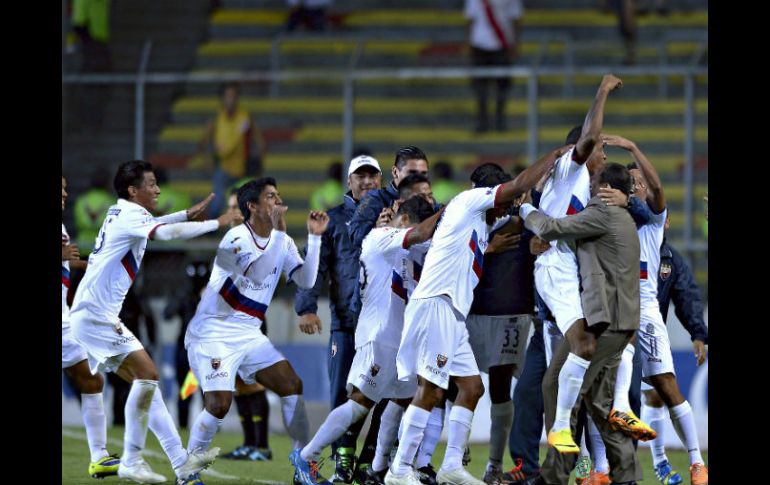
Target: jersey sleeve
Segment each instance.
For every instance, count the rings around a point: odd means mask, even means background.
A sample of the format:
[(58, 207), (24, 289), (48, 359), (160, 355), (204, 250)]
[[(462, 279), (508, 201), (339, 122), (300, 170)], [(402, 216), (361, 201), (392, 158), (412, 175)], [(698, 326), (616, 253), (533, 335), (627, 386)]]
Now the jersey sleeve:
[(650, 223), (657, 227), (664, 227), (665, 223), (668, 213), (667, 212), (667, 208), (665, 208), (658, 214), (654, 213), (656, 212), (650, 208), (651, 217), (650, 218)]
[(408, 234), (411, 229), (401, 229), (389, 227), (374, 228), (368, 236), (372, 238), (367, 245), (370, 251), (374, 251), (381, 255), (388, 260), (392, 260), (399, 255), (406, 255), (407, 250), (404, 246)]
[(502, 187), (502, 184), (494, 187), (484, 187), (467, 190), (458, 195), (453, 201), (463, 204), (469, 214), (482, 212), (495, 207), (498, 193)]
[(282, 269), (286, 276), (287, 280), (291, 279), (292, 274), (302, 266), (304, 262), (293, 239), (287, 235), (285, 238), (285, 242), (286, 256), (284, 260)]
[(123, 217), (120, 217), (120, 223), (118, 227), (127, 235), (134, 237), (150, 238), (156, 229), (163, 224), (154, 217), (147, 211), (143, 209), (128, 210)]
[(246, 237), (237, 234), (229, 231), (220, 242), (217, 251), (217, 255), (214, 263), (230, 273), (237, 275), (243, 275), (257, 258), (253, 248)]

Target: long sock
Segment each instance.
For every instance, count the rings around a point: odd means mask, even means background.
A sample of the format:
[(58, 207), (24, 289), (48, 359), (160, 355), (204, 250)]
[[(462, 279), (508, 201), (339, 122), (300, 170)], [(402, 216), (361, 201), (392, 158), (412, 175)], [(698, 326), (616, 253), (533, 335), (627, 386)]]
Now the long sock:
[(292, 445), (293, 449), (302, 448), (307, 444), (309, 433), (309, 425), (303, 397), (300, 394), (281, 397), (282, 420), (289, 435), (293, 441)]
[(372, 410), (372, 414), (369, 429), (365, 438), (364, 443), (356, 464), (371, 463), (374, 458), (377, 445), (377, 441), (382, 413), (384, 412), (388, 402), (387, 400), (381, 400)]
[(441, 468), (447, 471), (455, 470), (462, 467), (462, 459), (470, 432), (474, 412), (459, 405), (454, 405), (449, 416), (448, 425), (447, 447)]
[(103, 395), (101, 392), (92, 394), (81, 394), (81, 414), (85, 425), (88, 444), (91, 456), (91, 462), (95, 462), (109, 455), (106, 446), (107, 441), (106, 424), (106, 420), (103, 401)]
[(153, 396), (158, 386), (158, 382), (153, 380), (134, 379), (125, 406), (125, 419), (124, 450), (121, 460), (126, 466), (134, 466), (141, 458), (141, 453), (145, 446), (148, 427), (149, 412)]
[(632, 378), (633, 368), (633, 359), (635, 351), (635, 347), (631, 344), (627, 344), (621, 356), (621, 360), (618, 367), (614, 395), (614, 401), (613, 406), (615, 410), (626, 412), (631, 410), (629, 399), (629, 392)]
[(558, 381), (559, 385), (557, 397), (557, 406), (554, 424), (551, 429), (553, 431), (570, 428), (570, 418), (573, 407), (577, 400), (586, 370), (590, 364), (590, 361), (584, 359), (570, 352), (559, 374)]
[(265, 389), (250, 395), (254, 398), (250, 401), (252, 418), (254, 426), (254, 430), (256, 437), (256, 447), (264, 449), (269, 448), (269, 413), (270, 409)]
[(439, 441), (444, 425), (445, 409), (442, 407), (434, 407), (429, 417), (422, 441), (418, 450), (415, 465), (418, 469), (426, 466), (431, 463), (432, 456)]
[(186, 462), (188, 455), (185, 449), (182, 445), (181, 439), (173, 419), (167, 409), (160, 390), (158, 389), (154, 394), (149, 412), (149, 428), (157, 438), (162, 448), (171, 462), (172, 468), (176, 469)]
[(254, 417), (251, 410), (252, 409), (251, 402), (253, 399), (253, 394), (248, 395), (239, 395), (234, 397), (240, 421), (244, 436), (244, 446), (257, 446), (256, 441), (256, 436), (254, 422)]
[(490, 411), (491, 424), (490, 429), (490, 448), (488, 468), (491, 466), (498, 468), (502, 468), (502, 462), (506, 444), (507, 444), (513, 420), (513, 414), (514, 410), (512, 401), (509, 400), (502, 403), (492, 403)]
[(606, 474), (609, 474), (609, 465), (606, 453), (606, 448), (599, 431), (598, 428), (591, 417), (587, 415), (588, 433), (590, 438), (593, 455), (594, 469)]
[(216, 417), (210, 413), (204, 408), (196, 419), (190, 431), (190, 436), (188, 442), (188, 453), (196, 449), (207, 450), (216, 433), (221, 426), (223, 420)]
[(410, 404), (405, 412), (402, 420), (403, 426), (402, 433), (397, 451), (391, 467), (392, 472), (397, 475), (402, 475), (411, 471), (412, 467), (418, 447), (422, 440), (431, 412)]
[(301, 451), (301, 457), (307, 461), (317, 461), (320, 457), (322, 450), (343, 434), (348, 428), (352, 424), (365, 417), (368, 413), (369, 409), (352, 400), (348, 400), (343, 404), (334, 409), (328, 416), (311, 440)]
[(695, 463), (704, 463), (700, 450), (697, 432), (692, 411), (688, 401), (684, 401), (683, 403), (669, 408), (669, 413), (671, 417), (673, 426), (682, 442), (687, 448), (691, 465)]
[(585, 433), (581, 433), (579, 447), (580, 445), (580, 456), (590, 456), (590, 453), (587, 446)]
[(387, 468), (391, 449), (395, 442), (399, 424), (404, 413), (404, 409), (393, 401), (389, 401), (380, 419), (380, 426), (378, 435), (376, 452), (372, 462), (372, 469), (378, 472)]
[(645, 422), (657, 433), (657, 437), (653, 440), (649, 441), (652, 455), (653, 465), (656, 466), (660, 463), (668, 460), (665, 451), (664, 435), (665, 423), (667, 416), (666, 407), (654, 407), (643, 404), (641, 412), (642, 412), (641, 419)]

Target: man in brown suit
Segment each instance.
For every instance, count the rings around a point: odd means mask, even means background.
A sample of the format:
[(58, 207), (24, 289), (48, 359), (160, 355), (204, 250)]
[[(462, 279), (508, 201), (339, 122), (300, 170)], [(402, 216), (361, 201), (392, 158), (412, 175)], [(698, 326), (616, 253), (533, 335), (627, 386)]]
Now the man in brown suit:
[[(612, 187), (628, 195), (631, 188), (631, 179), (628, 170), (622, 165), (610, 163), (592, 177), (592, 197), (584, 210), (574, 215), (556, 219), (546, 216), (525, 202), (520, 211), (526, 227), (545, 240), (566, 239), (575, 240), (581, 281), (581, 298), (585, 319), (579, 323), (589, 342), (590, 365), (586, 372), (580, 394), (604, 441), (614, 484), (634, 485), (642, 477), (641, 470), (631, 438), (609, 428), (607, 417), (611, 408), (618, 364), (623, 350), (639, 326), (640, 306), (638, 271), (640, 248), (636, 227), (627, 210), (614, 206), (608, 206), (596, 195), (600, 187)], [(543, 381), (546, 429), (554, 422), (559, 372), (569, 352), (569, 346), (565, 340), (556, 352)], [(533, 485), (566, 485), (576, 456), (562, 454), (550, 448), (539, 477), (533, 480)], [(571, 423), (574, 436), (578, 407), (573, 410)]]

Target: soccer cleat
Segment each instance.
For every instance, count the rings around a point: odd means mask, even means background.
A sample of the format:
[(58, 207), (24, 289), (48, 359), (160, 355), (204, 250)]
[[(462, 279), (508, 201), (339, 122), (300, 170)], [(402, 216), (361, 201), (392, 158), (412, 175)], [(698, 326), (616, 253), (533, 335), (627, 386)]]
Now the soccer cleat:
[(487, 485), (482, 481), (477, 479), (470, 474), (463, 466), (458, 469), (447, 471), (442, 468), (438, 471), (436, 479), (439, 485), (449, 484), (452, 485)]
[(680, 474), (674, 470), (672, 468), (668, 460), (664, 460), (655, 467), (655, 472), (656, 476), (662, 485), (679, 485), (683, 483), (683, 480)]
[(331, 482), (322, 477), (319, 472), (319, 467), (317, 461), (307, 461), (303, 459), (300, 454), (300, 449), (294, 449), (289, 456), (290, 463), (295, 467), (295, 473), (294, 482), (304, 485), (314, 485), (316, 484), (331, 485)]
[(576, 454), (580, 452), (580, 448), (575, 444), (569, 428), (556, 431), (550, 431), (548, 434), (547, 440), (549, 447), (555, 448), (559, 452), (563, 454)]
[(117, 475), (121, 478), (124, 478), (132, 480), (138, 483), (150, 483), (148, 484), (162, 483), (166, 481), (165, 477), (152, 471), (151, 467), (140, 457), (136, 464), (132, 466), (128, 466), (121, 462), (119, 466)]
[(272, 461), (272, 450), (269, 448), (264, 448), (262, 449), (254, 447), (251, 447), (249, 452), (246, 457), (247, 460), (254, 461)]
[(232, 451), (226, 454), (222, 455), (222, 459), (242, 460), (246, 459), (247, 455), (250, 453), (253, 448), (251, 446), (243, 445), (238, 447)]
[(330, 481), (337, 483), (344, 483), (348, 484), (352, 483), (355, 476), (354, 470), (355, 454), (355, 448), (349, 448), (341, 447), (336, 450), (335, 467), (335, 472)]
[(491, 466), (488, 464), (487, 468), (481, 480), (488, 485), (501, 485), (502, 481), (502, 477), (503, 473), (501, 468), (496, 466)]
[(583, 481), (583, 485), (610, 485), (611, 481), (607, 474), (594, 470), (592, 470), (587, 478)]
[(88, 472), (91, 477), (94, 478), (100, 479), (108, 476), (117, 475), (118, 470), (120, 463), (120, 457), (114, 454), (106, 456), (95, 462), (89, 463)]
[[(369, 476), (368, 472), (371, 468), (371, 463), (357, 463), (353, 475), (354, 476), (353, 483), (355, 485), (361, 485), (367, 480)], [(383, 478), (384, 476), (384, 470), (383, 472)]]
[(420, 482), (424, 485), (437, 485), (436, 476), (436, 472), (430, 463), (423, 467), (417, 469), (415, 472)]
[(703, 463), (695, 463), (690, 466), (691, 484), (694, 485), (708, 485), (708, 470)]
[(581, 485), (589, 476), (591, 472), (592, 466), (592, 462), (589, 456), (581, 455), (578, 459), (574, 470), (575, 470), (576, 485)]
[(467, 466), (471, 461), (471, 455), (470, 448), (466, 445), (463, 455), (462, 459), (462, 463), (463, 467)]
[(195, 473), (191, 475), (186, 479), (179, 478), (176, 482), (177, 485), (205, 485), (201, 478), (199, 473)]
[(613, 409), (610, 413), (608, 419), (610, 426), (613, 430), (620, 431), (631, 438), (642, 441), (647, 441), (657, 438), (657, 433), (651, 427), (642, 421), (630, 410), (626, 412), (620, 411)]
[(215, 447), (208, 450), (204, 450), (197, 448), (188, 453), (188, 458), (176, 471), (178, 476), (186, 477), (190, 477), (211, 465), (214, 461), (219, 453), (220, 449), (219, 447)]
[(368, 467), (363, 471), (366, 475), (361, 482), (360, 480), (361, 485), (384, 485), (384, 478), (387, 472), (387, 468), (379, 472), (374, 471), (372, 467)]
[(393, 473), (389, 468), (386, 474), (384, 480), (385, 485), (421, 485), (421, 483), (412, 469), (402, 475), (397, 475)]
[(514, 461), (516, 462), (516, 466), (509, 471), (502, 474), (501, 483), (504, 485), (512, 484), (516, 484), (525, 482), (529, 479), (534, 478), (538, 474), (527, 476), (522, 470), (523, 464), (523, 460), (520, 458), (516, 458)]

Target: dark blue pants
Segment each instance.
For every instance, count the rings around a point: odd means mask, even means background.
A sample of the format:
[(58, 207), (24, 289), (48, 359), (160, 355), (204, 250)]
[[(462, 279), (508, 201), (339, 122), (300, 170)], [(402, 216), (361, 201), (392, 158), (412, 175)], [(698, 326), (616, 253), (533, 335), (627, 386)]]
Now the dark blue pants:
[[(348, 375), (355, 355), (354, 330), (348, 331), (331, 331), (329, 345), (329, 355), (328, 366), (330, 386), (330, 409), (333, 409), (345, 403), (348, 399), (348, 394), (346, 388)], [(366, 419), (361, 419), (347, 430), (345, 434), (332, 444), (332, 449), (335, 450), (339, 447), (350, 447), (355, 448), (357, 439)]]
[(518, 457), (522, 459), (522, 472), (529, 477), (539, 471), (539, 446), (543, 428), (544, 410), (542, 387), (542, 381), (547, 367), (542, 326), (536, 326), (528, 347), (523, 368), (513, 393), (514, 413), (513, 422), (509, 438), (509, 446), (510, 454), (515, 464)]

